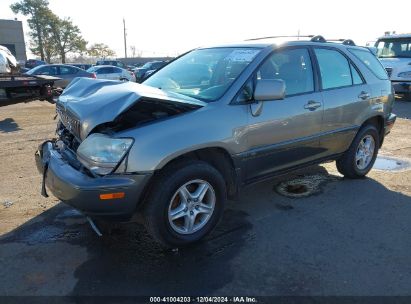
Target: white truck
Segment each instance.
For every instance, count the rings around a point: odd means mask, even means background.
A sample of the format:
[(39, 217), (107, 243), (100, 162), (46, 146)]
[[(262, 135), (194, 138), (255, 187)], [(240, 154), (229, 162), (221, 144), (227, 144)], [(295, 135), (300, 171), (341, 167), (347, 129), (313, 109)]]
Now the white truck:
[(391, 35), (386, 35), (381, 37), (376, 41), (375, 46), (377, 49), (377, 55), (387, 72), (394, 87), (396, 93), (403, 94), (406, 100), (411, 101), (411, 34), (395, 34)]

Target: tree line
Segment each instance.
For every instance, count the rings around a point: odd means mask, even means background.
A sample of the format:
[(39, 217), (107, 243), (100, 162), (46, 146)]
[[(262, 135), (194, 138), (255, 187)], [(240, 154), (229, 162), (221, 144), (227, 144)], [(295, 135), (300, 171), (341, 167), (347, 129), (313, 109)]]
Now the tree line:
[(30, 49), (33, 54), (41, 57), (41, 60), (50, 62), (52, 58), (59, 57), (62, 63), (66, 62), (67, 54), (71, 53), (88, 54), (89, 56), (102, 58), (115, 56), (115, 52), (111, 50), (108, 46), (102, 43), (96, 43), (87, 48), (87, 41), (82, 37), (80, 29), (73, 22), (70, 18), (61, 18), (54, 13), (48, 8), (49, 2), (46, 0), (21, 0), (9, 6), (15, 14), (20, 13), (28, 17), (28, 25), (30, 29)]

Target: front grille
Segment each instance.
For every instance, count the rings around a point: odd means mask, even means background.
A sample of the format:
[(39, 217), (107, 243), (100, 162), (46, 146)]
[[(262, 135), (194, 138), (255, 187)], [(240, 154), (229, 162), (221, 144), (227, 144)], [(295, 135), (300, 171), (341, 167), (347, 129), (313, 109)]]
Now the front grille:
[(73, 134), (76, 138), (80, 139), (80, 121), (76, 118), (68, 111), (65, 110), (62, 106), (58, 105), (57, 105), (56, 109), (61, 121), (68, 131)]
[(390, 67), (386, 67), (388, 68), (385, 68), (389, 77), (391, 77), (392, 72), (393, 70), (394, 69)]

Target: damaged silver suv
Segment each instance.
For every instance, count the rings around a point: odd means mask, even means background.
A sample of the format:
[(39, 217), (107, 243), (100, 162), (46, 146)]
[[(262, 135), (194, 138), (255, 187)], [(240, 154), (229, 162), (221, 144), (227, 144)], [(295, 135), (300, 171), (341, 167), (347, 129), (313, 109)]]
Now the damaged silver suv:
[(149, 231), (156, 240), (167, 246), (180, 246), (200, 240), (213, 229), (221, 217), (226, 200), (236, 197), (243, 186), (304, 166), (335, 160), (339, 171), (347, 178), (360, 178), (366, 175), (372, 167), (385, 136), (393, 126), (396, 116), (391, 114), (394, 98), (392, 87), (383, 67), (368, 49), (355, 46), (351, 40), (340, 43), (327, 42), (320, 35), (310, 39), (298, 40), (276, 38), (252, 41), (237, 44), (196, 49), (178, 58), (153, 74), (142, 84), (79, 78), (73, 81), (59, 98), (56, 106), (58, 114), (57, 138), (43, 143), (35, 155), (39, 171), (43, 174), (43, 195), (47, 195), (46, 187), (59, 199), (84, 213), (90, 219), (129, 220), (136, 214), (142, 214)]

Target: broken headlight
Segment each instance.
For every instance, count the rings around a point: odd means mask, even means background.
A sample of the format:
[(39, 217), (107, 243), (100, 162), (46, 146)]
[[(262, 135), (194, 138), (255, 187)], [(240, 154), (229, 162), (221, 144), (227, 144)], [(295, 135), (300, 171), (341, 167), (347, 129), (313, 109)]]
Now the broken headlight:
[(99, 175), (105, 175), (110, 173), (113, 171), (128, 152), (133, 143), (133, 139), (129, 138), (113, 138), (103, 134), (95, 133), (86, 138), (80, 145), (77, 150), (77, 157), (82, 164), (92, 172)]

